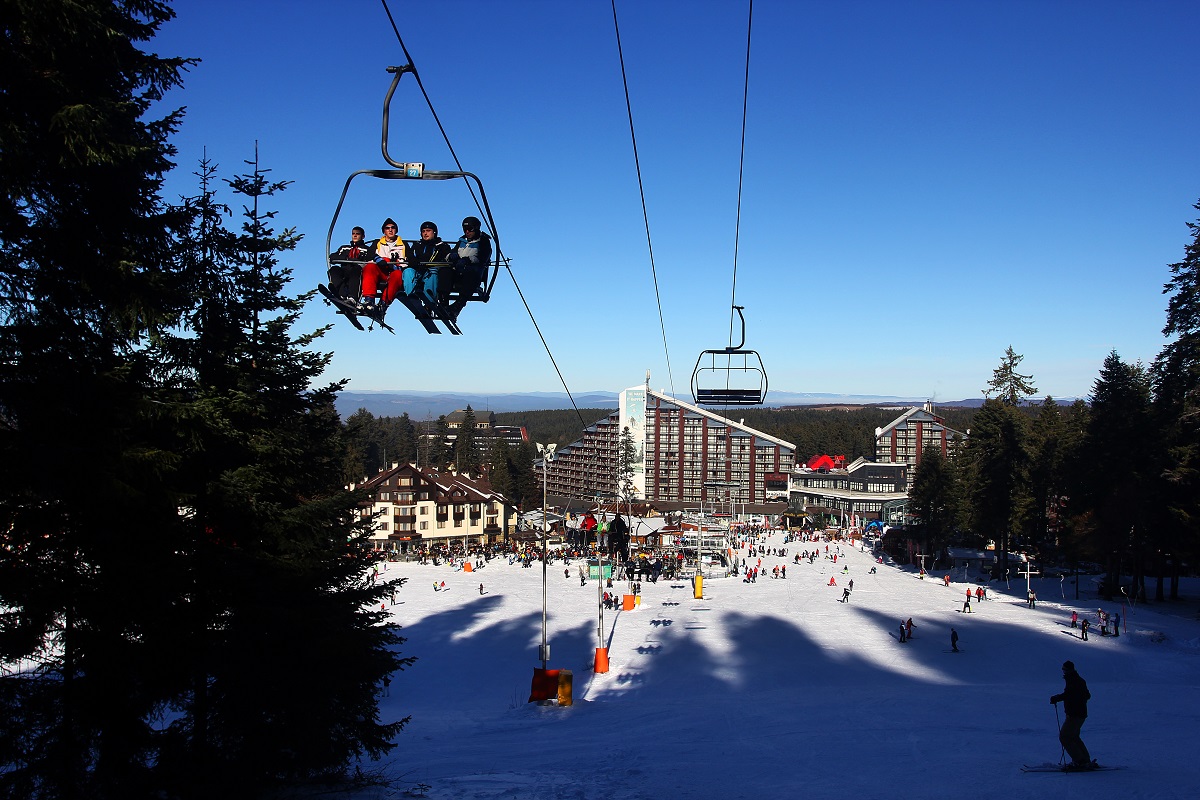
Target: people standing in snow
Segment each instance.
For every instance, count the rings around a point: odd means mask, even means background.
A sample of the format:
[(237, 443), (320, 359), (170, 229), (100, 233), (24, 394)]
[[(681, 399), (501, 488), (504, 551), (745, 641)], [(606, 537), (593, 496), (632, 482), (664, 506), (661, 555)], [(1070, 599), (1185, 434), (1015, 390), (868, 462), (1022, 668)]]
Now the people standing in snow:
[(1059, 701), (1064, 703), (1065, 719), (1060, 729), (1059, 736), (1061, 744), (1072, 759), (1072, 767), (1079, 769), (1087, 768), (1092, 765), (1090, 755), (1080, 736), (1080, 730), (1087, 717), (1087, 702), (1091, 696), (1086, 683), (1077, 672), (1072, 661), (1065, 661), (1062, 666), (1062, 671), (1065, 682), (1064, 692), (1050, 697), (1050, 702), (1056, 706)]
[(843, 589), (843, 594), (839, 602), (847, 603), (850, 596), (850, 590), (848, 587)]
[(951, 638), (952, 652), (959, 653), (958, 646), (959, 637), (955, 629), (952, 628), (951, 633)]
[(899, 643), (906, 643), (906, 634), (905, 625), (903, 621), (899, 624)]
[(1086, 641), (1088, 640), (1088, 630), (1090, 626), (1090, 620), (1084, 619), (1081, 624), (1081, 640)]

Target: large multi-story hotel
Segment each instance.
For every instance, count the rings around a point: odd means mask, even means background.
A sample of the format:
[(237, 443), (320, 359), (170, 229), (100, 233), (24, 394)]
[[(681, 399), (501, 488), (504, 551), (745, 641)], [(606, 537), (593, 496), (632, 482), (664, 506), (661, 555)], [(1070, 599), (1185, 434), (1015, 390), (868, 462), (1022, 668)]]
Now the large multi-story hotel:
[[(590, 498), (607, 492), (623, 496), (622, 485), (627, 481), (634, 498), (652, 503), (661, 510), (668, 511), (731, 503), (749, 512), (782, 511), (787, 501), (788, 477), (796, 463), (793, 444), (643, 385), (621, 391), (618, 410), (586, 428), (581, 439), (559, 450), (545, 475), (548, 493), (570, 498)], [(623, 436), (632, 447), (627, 476), (622, 476)], [(542, 462), (534, 465), (541, 479)]]
[(943, 457), (950, 457), (966, 439), (966, 434), (947, 427), (944, 420), (935, 414), (931, 402), (926, 402), (923, 406), (910, 408), (886, 426), (876, 430), (876, 462), (906, 463), (913, 468), (919, 463), (922, 451), (931, 444), (939, 448)]

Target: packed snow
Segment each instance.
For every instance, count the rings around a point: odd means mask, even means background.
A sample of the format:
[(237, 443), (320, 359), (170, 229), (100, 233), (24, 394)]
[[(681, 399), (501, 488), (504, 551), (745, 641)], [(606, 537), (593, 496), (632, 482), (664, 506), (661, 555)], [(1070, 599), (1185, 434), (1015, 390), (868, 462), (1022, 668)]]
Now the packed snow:
[[(986, 599), (963, 612), (965, 592), (981, 584), (925, 577), (843, 542), (836, 564), (826, 556), (824, 543), (788, 542), (779, 531), (758, 540), (765, 548), (788, 548), (785, 557), (765, 555), (755, 584), (739, 576), (706, 580), (700, 601), (687, 580), (642, 581), (640, 607), (603, 615), (610, 671), (595, 674), (598, 593), (595, 579), (581, 587), (575, 559), (566, 578), (561, 558), (547, 568), (550, 668), (573, 671), (573, 706), (528, 703), (541, 638), (542, 568), (495, 558), (473, 573), (445, 564), (389, 563), (381, 579), (408, 578), (388, 610), (407, 638), (400, 651), (419, 660), (381, 689), (384, 720), (412, 715), (396, 749), (374, 768), (393, 781), (390, 789), (367, 790), (362, 796), (453, 798), (691, 799), (788, 797), (879, 798), (1188, 798), (1200, 797), (1200, 759), (1194, 758), (1196, 725), (1200, 718), (1200, 632), (1194, 582), (1184, 581), (1186, 601), (1127, 605), (1098, 601), (1092, 580), (1081, 577), (1079, 601), (1071, 578), (1033, 578), (1037, 607), (1027, 607), (1025, 579), (989, 582)], [(1056, 729), (1064, 711), (1048, 699), (1063, 690), (1062, 661), (1072, 660), (1092, 693), (1082, 737), (1096, 761), (1125, 769), (1098, 773), (1021, 773), (1022, 764), (1058, 763), (1062, 757)], [(1121, 636), (1101, 636), (1097, 609), (1123, 616)], [(1072, 610), (1093, 623), (1087, 642), (1069, 625)], [(820, 547), (820, 558), (795, 564), (795, 554)], [(913, 619), (913, 639), (899, 642), (900, 623)], [(787, 579), (770, 577), (772, 567), (785, 564)], [(958, 630), (960, 653), (951, 650), (950, 629)], [(629, 582), (614, 581), (615, 594), (629, 593)], [(839, 602), (851, 578), (855, 584), (848, 602)]]

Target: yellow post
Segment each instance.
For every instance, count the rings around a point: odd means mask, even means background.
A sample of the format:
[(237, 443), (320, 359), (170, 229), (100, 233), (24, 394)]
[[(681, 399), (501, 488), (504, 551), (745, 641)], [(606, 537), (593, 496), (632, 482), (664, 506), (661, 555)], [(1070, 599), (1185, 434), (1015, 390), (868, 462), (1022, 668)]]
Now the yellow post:
[(703, 577), (701, 573), (697, 572), (694, 579), (694, 599), (703, 599)]
[(573, 671), (563, 669), (558, 671), (558, 690), (557, 701), (559, 706), (569, 706), (573, 704)]

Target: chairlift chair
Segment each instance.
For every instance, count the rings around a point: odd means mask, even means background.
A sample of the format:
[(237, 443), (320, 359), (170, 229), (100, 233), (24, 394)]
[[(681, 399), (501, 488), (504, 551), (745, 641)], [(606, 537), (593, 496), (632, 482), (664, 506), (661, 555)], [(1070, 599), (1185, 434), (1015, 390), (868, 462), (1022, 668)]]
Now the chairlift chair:
[(745, 348), (745, 321), (742, 306), (732, 306), (738, 315), (741, 325), (741, 339), (736, 346), (702, 351), (697, 360), (691, 379), (692, 394), (696, 404), (702, 406), (748, 406), (761, 405), (765, 400), (768, 388), (768, 378), (760, 355), (754, 350)]
[[(448, 304), (460, 299), (470, 302), (488, 302), (498, 274), (498, 269), (503, 260), (495, 224), (482, 182), (474, 173), (463, 171), (426, 170), (421, 162), (398, 162), (391, 157), (388, 151), (390, 103), (403, 75), (414, 71), (414, 66), (387, 67), (387, 71), (394, 75), (386, 95), (383, 108), (381, 150), (384, 159), (393, 169), (367, 169), (354, 172), (348, 177), (340, 196), (326, 237), (327, 269), (335, 262), (330, 256), (335, 228), (351, 184), (356, 178), (363, 175), (384, 180), (412, 181), (464, 179), (477, 187), (484, 220), (484, 231), (490, 235), (493, 247), (493, 257), (479, 289), (462, 298), (459, 292), (452, 290), (448, 297)], [(429, 333), (440, 333), (433, 320), (440, 321), (453, 335), (462, 333), (455, 320), (447, 316), (444, 307), (431, 308), (421, 300), (400, 295), (395, 300), (404, 304), (423, 325)], [(347, 311), (339, 306), (342, 313)]]

